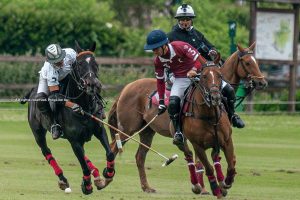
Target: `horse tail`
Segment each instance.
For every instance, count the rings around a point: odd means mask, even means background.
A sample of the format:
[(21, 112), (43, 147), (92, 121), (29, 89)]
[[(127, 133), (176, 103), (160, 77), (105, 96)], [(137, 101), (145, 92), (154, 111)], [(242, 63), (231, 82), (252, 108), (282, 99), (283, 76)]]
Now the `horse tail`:
[[(109, 112), (108, 119), (108, 123), (113, 126), (117, 128), (118, 126), (117, 111), (116, 112), (117, 106), (117, 102), (118, 104), (119, 98), (121, 96), (118, 96), (112, 106)], [(115, 134), (118, 132), (111, 128), (109, 128), (110, 130), (110, 132), (112, 140), (116, 139), (115, 138)]]
[(21, 99), (20, 100), (20, 104), (26, 104), (24, 103), (28, 102), (29, 98), (31, 94), (34, 89), (34, 88), (35, 87), (31, 88), (31, 90), (27, 92), (23, 98)]

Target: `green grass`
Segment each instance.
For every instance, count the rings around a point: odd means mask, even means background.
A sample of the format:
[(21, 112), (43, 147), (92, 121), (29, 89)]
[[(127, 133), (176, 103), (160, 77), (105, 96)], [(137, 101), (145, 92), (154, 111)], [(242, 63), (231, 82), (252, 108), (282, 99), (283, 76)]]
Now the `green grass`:
[[(57, 178), (43, 157), (35, 142), (26, 120), (26, 109), (0, 109), (0, 116), (0, 170), (0, 200), (46, 200), (69, 199), (75, 200), (82, 199), (112, 199), (116, 200), (149, 199), (216, 199), (211, 196), (198, 196), (191, 192), (187, 168), (183, 156), (171, 143), (171, 139), (156, 135), (152, 147), (168, 157), (175, 153), (179, 154), (179, 158), (168, 167), (162, 168), (163, 159), (149, 151), (146, 163), (149, 184), (157, 190), (157, 194), (145, 194), (141, 190), (134, 156), (138, 145), (132, 141), (126, 144), (124, 153), (116, 158), (116, 175), (114, 181), (102, 191), (94, 190), (94, 194), (87, 196), (83, 195), (80, 188), (82, 173), (78, 162), (74, 155), (68, 142), (62, 139), (55, 141), (51, 139), (50, 134), (47, 135), (48, 142), (53, 154), (63, 169), (65, 175), (69, 180), (73, 192), (68, 195), (58, 189)], [(255, 200), (278, 199), (293, 200), (300, 196), (300, 161), (299, 157), (300, 153), (300, 120), (300, 116), (269, 116), (241, 115), (248, 126), (242, 130), (234, 129), (233, 135), (237, 160), (237, 175), (235, 181), (226, 198), (230, 200)], [(105, 165), (105, 155), (102, 147), (96, 139), (92, 137), (92, 141), (86, 144), (86, 153), (101, 171)], [(223, 168), (227, 167), (223, 155), (222, 155)]]

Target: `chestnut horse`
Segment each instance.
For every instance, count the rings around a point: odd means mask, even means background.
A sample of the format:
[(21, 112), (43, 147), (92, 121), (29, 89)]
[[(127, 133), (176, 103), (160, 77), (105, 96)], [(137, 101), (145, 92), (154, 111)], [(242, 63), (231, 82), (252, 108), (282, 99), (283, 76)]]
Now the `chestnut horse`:
[[(112, 125), (118, 128), (127, 134), (132, 135), (136, 132), (142, 129), (144, 125), (148, 123), (157, 113), (158, 106), (154, 105), (148, 110), (149, 98), (148, 98), (156, 89), (156, 79), (152, 78), (143, 78), (145, 79), (140, 79), (126, 85), (119, 96), (115, 101), (109, 113), (108, 122)], [(256, 87), (256, 89), (261, 89), (266, 86), (267, 83), (261, 73), (258, 64), (253, 56), (254, 43), (248, 48), (243, 48), (238, 45), (238, 50), (228, 58), (221, 69), (223, 76), (223, 78), (233, 85), (238, 85), (240, 80), (244, 80), (250, 83), (249, 86)], [(167, 137), (172, 137), (169, 128), (170, 119), (166, 111), (164, 114), (160, 115), (145, 129), (139, 134), (141, 143), (142, 141), (144, 143), (150, 147), (154, 136), (156, 132)], [(198, 194), (201, 190), (200, 184), (204, 188), (202, 176), (203, 174), (203, 167), (200, 162), (194, 163), (193, 154), (186, 142), (184, 148), (180, 148), (184, 153), (190, 173), (190, 180), (192, 184), (192, 191)], [(155, 189), (151, 187), (148, 182), (145, 170), (145, 161), (148, 150), (141, 145), (140, 145), (136, 153), (136, 163), (138, 168), (142, 190), (146, 192), (155, 192)], [(223, 179), (219, 163), (219, 157), (214, 151), (213, 155), (216, 169), (218, 169), (217, 177), (220, 182)], [(115, 135), (115, 131), (111, 129), (111, 134), (113, 141), (111, 144), (112, 150), (116, 155), (118, 151), (116, 146)], [(121, 134), (121, 140), (123, 141), (127, 138)]]
[[(213, 194), (219, 198), (226, 195), (227, 193), (226, 189), (230, 188), (234, 180), (235, 173), (235, 159), (233, 143), (231, 136), (232, 134), (232, 128), (229, 119), (222, 103), (222, 96), (221, 92), (222, 80), (222, 76), (220, 68), (213, 63), (208, 63), (202, 69), (199, 82), (193, 81), (194, 85), (189, 88), (185, 107), (189, 107), (182, 118), (182, 122), (183, 132), (188, 140), (192, 143), (195, 153), (202, 163), (203, 163)], [(214, 170), (207, 157), (205, 150), (212, 147), (214, 151), (219, 152), (221, 148), (225, 155), (228, 167), (227, 168), (227, 175), (224, 181), (219, 185), (215, 176), (214, 175)]]

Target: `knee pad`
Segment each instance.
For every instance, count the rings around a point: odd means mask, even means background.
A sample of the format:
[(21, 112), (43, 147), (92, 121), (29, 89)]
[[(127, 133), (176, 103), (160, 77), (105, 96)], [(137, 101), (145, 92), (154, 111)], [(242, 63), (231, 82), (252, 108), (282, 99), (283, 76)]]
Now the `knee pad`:
[(179, 113), (180, 111), (180, 105), (181, 99), (177, 96), (170, 96), (169, 102), (168, 111), (171, 116), (173, 116)]
[(43, 93), (39, 93), (36, 95), (37, 107), (40, 111), (40, 112), (44, 113), (48, 113), (50, 111), (50, 107), (48, 102), (47, 99), (48, 98), (47, 94), (46, 94), (42, 92)]

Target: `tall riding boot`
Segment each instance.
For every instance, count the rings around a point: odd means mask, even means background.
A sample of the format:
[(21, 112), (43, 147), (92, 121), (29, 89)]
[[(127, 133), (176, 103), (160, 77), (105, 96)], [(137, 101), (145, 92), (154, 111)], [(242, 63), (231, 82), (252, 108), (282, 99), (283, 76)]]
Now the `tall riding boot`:
[(241, 118), (236, 114), (235, 113), (235, 105), (234, 107), (235, 99), (235, 93), (233, 88), (228, 84), (223, 88), (222, 92), (223, 96), (225, 96), (227, 99), (227, 107), (226, 105), (228, 116), (233, 126), (233, 127), (242, 128), (245, 126), (245, 125)]
[(170, 98), (168, 110), (170, 118), (172, 121), (175, 131), (174, 137), (173, 140), (173, 144), (177, 145), (183, 145), (184, 141), (184, 137), (181, 131), (180, 117), (179, 112), (180, 114), (180, 101), (181, 101), (179, 97), (177, 96), (171, 96)]
[(58, 122), (58, 114), (57, 103), (54, 101), (50, 101), (53, 100), (49, 98), (49, 103), (52, 111), (51, 115), (52, 113), (53, 124), (51, 126), (50, 130), (52, 134), (52, 138), (55, 140), (57, 139), (62, 135), (63, 135), (62, 129), (59, 123)]

